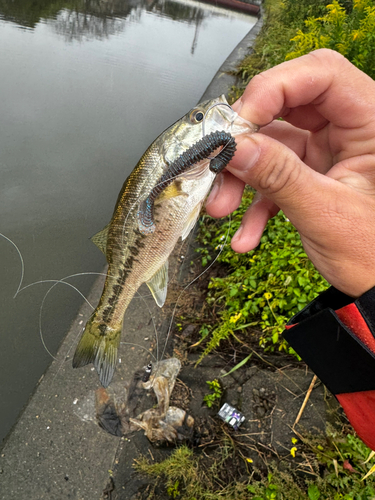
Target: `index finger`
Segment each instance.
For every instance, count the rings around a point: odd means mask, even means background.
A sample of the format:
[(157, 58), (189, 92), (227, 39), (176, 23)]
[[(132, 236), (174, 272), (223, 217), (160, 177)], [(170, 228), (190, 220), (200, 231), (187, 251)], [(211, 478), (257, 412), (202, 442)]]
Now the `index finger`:
[[(312, 104), (316, 111), (315, 120), (315, 127), (323, 126), (328, 120), (338, 126), (345, 128), (356, 128), (365, 126), (374, 121), (375, 113), (375, 96), (374, 81), (337, 52), (326, 49), (320, 49), (309, 54), (293, 60), (285, 62), (254, 77), (248, 85), (243, 95), (235, 106), (236, 111), (243, 117), (261, 126), (268, 124), (275, 118), (282, 117), (299, 127), (301, 125), (295, 121), (300, 119), (300, 114), (294, 109), (303, 106), (309, 106), (310, 122)], [(322, 124), (319, 124), (319, 115)]]

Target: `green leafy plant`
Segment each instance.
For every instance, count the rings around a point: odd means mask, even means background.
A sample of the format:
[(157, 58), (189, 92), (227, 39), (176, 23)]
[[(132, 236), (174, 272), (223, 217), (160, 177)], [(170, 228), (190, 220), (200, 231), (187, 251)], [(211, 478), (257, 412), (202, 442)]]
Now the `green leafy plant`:
[(179, 489), (179, 482), (177, 479), (174, 484), (169, 486), (167, 489), (167, 495), (173, 498), (177, 498), (180, 494), (178, 487)]
[(308, 496), (309, 500), (319, 500), (320, 496), (321, 496), (318, 487), (314, 484), (310, 484), (308, 488)]
[(206, 381), (209, 387), (210, 391), (212, 391), (211, 393), (204, 396), (203, 400), (205, 404), (208, 408), (212, 408), (211, 407), (219, 404), (222, 396), (222, 388), (220, 382), (216, 379), (212, 380), (214, 381)]
[(280, 495), (280, 489), (278, 485), (272, 483), (272, 474), (268, 474), (268, 484), (261, 489), (263, 489), (262, 496), (260, 496), (255, 492), (259, 491), (259, 484), (258, 487), (251, 485), (248, 486), (248, 491), (251, 493), (257, 494), (251, 498), (254, 500), (278, 500), (282, 498)]
[(203, 245), (196, 250), (202, 254), (202, 261), (209, 261), (220, 252), (217, 260), (227, 267), (226, 276), (210, 279), (207, 301), (216, 314), (216, 323), (210, 332), (204, 324), (204, 336), (210, 337), (203, 355), (207, 354), (230, 336), (236, 338), (239, 332), (250, 332), (250, 329), (260, 331), (258, 342), (262, 348), (270, 350), (278, 349), (293, 353), (280, 335), (288, 319), (303, 308), (328, 286), (326, 282), (313, 266), (305, 253), (298, 233), (281, 212), (268, 223), (258, 247), (247, 254), (238, 254), (232, 251), (229, 242), (240, 224), (241, 220), (253, 197), (253, 193), (246, 190), (240, 208), (233, 213), (231, 219), (226, 221), (216, 221), (207, 217), (202, 222), (198, 239)]

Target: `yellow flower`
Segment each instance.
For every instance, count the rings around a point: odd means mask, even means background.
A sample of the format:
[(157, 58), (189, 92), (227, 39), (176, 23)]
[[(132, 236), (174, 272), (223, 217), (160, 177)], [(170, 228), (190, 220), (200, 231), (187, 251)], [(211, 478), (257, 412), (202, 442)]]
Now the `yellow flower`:
[(271, 299), (272, 295), (271, 293), (267, 292), (265, 293), (263, 294), (265, 295), (263, 295), (266, 300), (267, 300)]
[(247, 462), (252, 463), (253, 463), (253, 460), (250, 458), (246, 458)]
[(290, 453), (292, 456), (294, 458), (296, 454), (297, 449), (296, 447), (292, 447), (290, 451)]
[(242, 316), (242, 312), (240, 312), (234, 315), (235, 316), (230, 317), (230, 323), (236, 323), (241, 316)]
[(294, 438), (291, 439), (291, 440), (293, 444), (296, 444), (298, 441), (298, 439)]

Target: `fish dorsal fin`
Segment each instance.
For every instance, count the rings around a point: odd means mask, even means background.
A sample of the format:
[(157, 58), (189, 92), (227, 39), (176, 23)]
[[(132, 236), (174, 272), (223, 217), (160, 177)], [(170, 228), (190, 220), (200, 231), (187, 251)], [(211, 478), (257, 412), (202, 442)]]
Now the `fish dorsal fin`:
[(109, 227), (110, 224), (107, 224), (103, 229), (90, 238), (93, 243), (106, 255), (107, 247), (107, 242)]
[(193, 210), (190, 214), (184, 225), (181, 236), (181, 240), (185, 240), (190, 233), (191, 231), (194, 227), (196, 223), (199, 216), (202, 204), (203, 203), (199, 203)]
[(156, 273), (152, 277), (150, 280), (146, 282), (146, 283), (150, 290), (158, 306), (161, 307), (164, 305), (166, 299), (168, 282), (168, 261), (166, 261)]
[(155, 201), (155, 205), (169, 199), (180, 196), (188, 196), (188, 193), (184, 192), (181, 187), (181, 183), (178, 179), (164, 189), (156, 199)]

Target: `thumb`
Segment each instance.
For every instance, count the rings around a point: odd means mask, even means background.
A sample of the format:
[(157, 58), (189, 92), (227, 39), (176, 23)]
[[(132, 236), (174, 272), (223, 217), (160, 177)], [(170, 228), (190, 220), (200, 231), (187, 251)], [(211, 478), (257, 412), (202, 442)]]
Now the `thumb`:
[(321, 202), (322, 190), (329, 189), (330, 180), (307, 166), (293, 151), (283, 144), (265, 135), (259, 133), (249, 136), (243, 136), (238, 142), (236, 154), (227, 169), (238, 178), (255, 189), (283, 210), (286, 215), (298, 226), (298, 222), (310, 217), (314, 206)]

